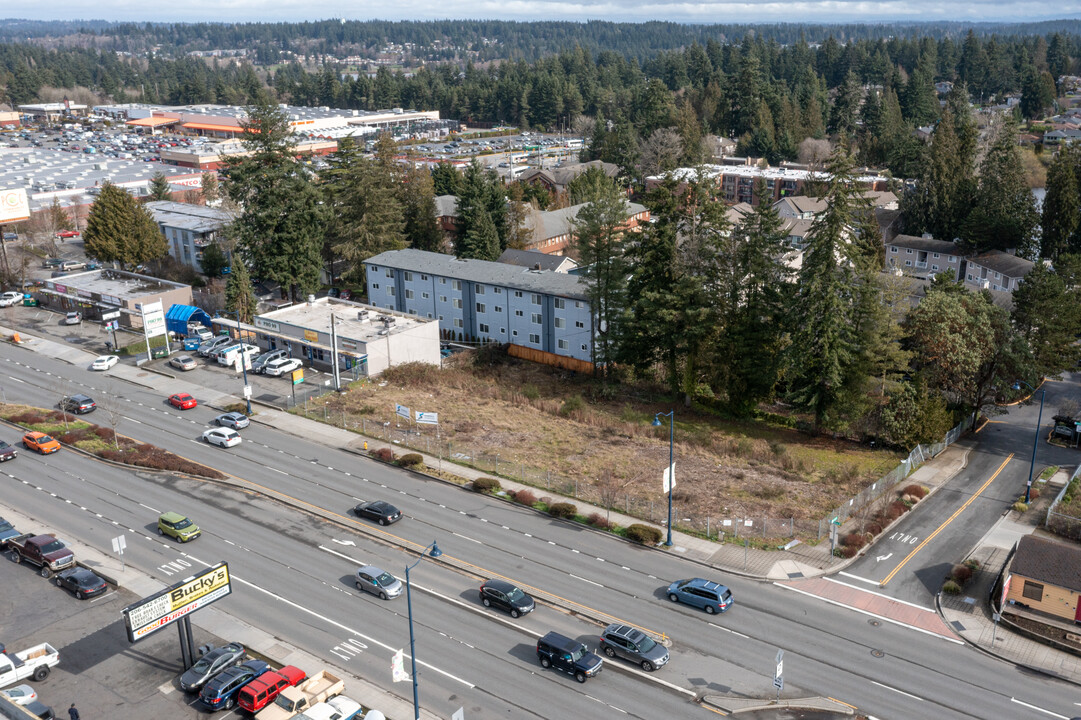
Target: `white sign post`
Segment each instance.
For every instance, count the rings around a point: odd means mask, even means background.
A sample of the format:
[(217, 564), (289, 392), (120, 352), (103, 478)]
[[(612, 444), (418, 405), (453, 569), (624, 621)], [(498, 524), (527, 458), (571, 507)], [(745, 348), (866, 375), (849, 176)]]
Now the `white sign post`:
[(122, 564), (122, 573), (126, 567), (125, 562), (123, 557), (126, 546), (126, 538), (122, 535), (112, 539), (112, 545), (114, 552), (121, 556)]
[(783, 662), (784, 650), (779, 648), (775, 660), (776, 664), (774, 681), (774, 685), (777, 690), (777, 695), (778, 701), (784, 684), (783, 677)]

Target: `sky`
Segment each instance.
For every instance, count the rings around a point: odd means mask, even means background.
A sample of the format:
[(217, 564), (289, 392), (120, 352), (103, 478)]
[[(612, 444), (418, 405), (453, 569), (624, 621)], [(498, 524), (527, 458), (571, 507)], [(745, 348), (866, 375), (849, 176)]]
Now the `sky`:
[(1047, 3), (1016, 0), (818, 0), (718, 2), (683, 0), (656, 0), (647, 3), (637, 0), (400, 0), (394, 3), (348, 2), (325, 0), (187, 0), (159, 5), (141, 0), (48, 0), (35, 3), (21, 3), (2, 13), (35, 20), (105, 19), (114, 21), (215, 22), (303, 21), (342, 18), (353, 20), (415, 20), (448, 19), (560, 20), (577, 21), (593, 19), (627, 22), (658, 20), (692, 23), (761, 22), (810, 22), (814, 23), (954, 20), (964, 22), (1029, 21), (1081, 17), (1081, 0)]

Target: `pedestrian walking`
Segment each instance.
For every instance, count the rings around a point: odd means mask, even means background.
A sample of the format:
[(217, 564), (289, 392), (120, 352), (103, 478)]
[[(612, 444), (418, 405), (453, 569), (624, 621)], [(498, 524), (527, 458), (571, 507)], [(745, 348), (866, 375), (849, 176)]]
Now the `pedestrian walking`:
[(74, 703), (72, 703), (68, 711), (69, 716), (70, 720), (80, 720), (80, 714)]

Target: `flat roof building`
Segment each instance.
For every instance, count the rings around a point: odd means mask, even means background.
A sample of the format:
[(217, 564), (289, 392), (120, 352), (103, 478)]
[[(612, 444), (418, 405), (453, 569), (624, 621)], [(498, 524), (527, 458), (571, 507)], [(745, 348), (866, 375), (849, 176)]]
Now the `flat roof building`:
[(125, 271), (103, 268), (45, 280), (43, 287), (38, 290), (43, 304), (55, 304), (64, 310), (78, 310), (88, 320), (101, 320), (102, 315), (119, 310), (120, 314), (118, 320), (121, 326), (136, 329), (142, 329), (141, 309), (143, 305), (160, 301), (166, 311), (174, 304), (191, 305), (193, 297), (191, 286)]
[[(204, 272), (202, 264), (203, 253), (208, 245), (218, 242), (221, 233), (234, 219), (233, 213), (223, 209), (199, 205), (169, 201), (149, 201), (144, 205), (151, 213), (159, 226), (168, 243), (169, 252), (178, 262), (192, 266), (197, 272)], [(225, 252), (226, 258), (230, 259), (230, 254)]]

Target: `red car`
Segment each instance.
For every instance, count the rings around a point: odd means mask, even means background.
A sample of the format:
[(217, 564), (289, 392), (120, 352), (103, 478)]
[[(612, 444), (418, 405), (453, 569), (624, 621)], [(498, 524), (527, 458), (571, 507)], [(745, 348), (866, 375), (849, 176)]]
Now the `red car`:
[(73, 230), (66, 230), (57, 233), (56, 237), (65, 239), (80, 237), (80, 232)]
[(196, 399), (188, 393), (178, 393), (170, 396), (168, 400), (171, 405), (179, 409), (184, 410), (195, 408), (198, 405)]
[(287, 665), (276, 671), (266, 673), (242, 687), (238, 695), (238, 705), (249, 712), (254, 713), (273, 702), (283, 688), (298, 685), (306, 679), (305, 673), (294, 666)]

